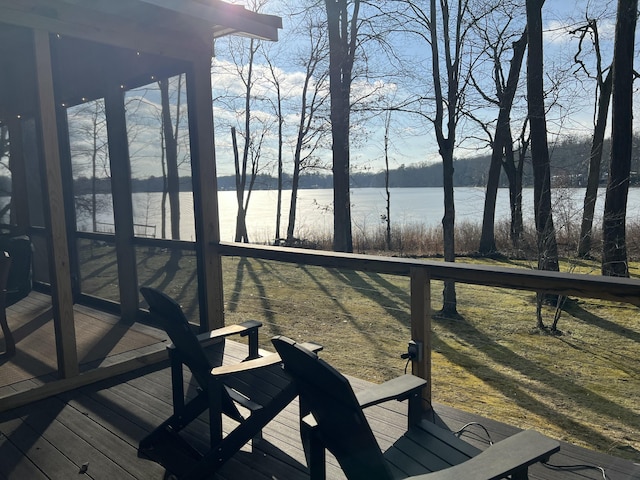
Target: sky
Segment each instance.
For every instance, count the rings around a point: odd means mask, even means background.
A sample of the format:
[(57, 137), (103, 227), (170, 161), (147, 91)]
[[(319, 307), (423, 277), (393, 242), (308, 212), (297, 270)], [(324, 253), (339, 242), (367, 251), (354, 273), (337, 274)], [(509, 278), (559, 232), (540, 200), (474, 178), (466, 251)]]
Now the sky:
[[(572, 58), (579, 42), (566, 33), (585, 21), (586, 12), (600, 19), (599, 28), (605, 65), (611, 61), (615, 19), (615, 1), (546, 0), (543, 10), (545, 66), (548, 72), (547, 85), (557, 82), (560, 93), (557, 104), (549, 110), (547, 119), (551, 142), (560, 141), (567, 136), (589, 136), (593, 125), (594, 82), (584, 78), (579, 82), (573, 81), (572, 73), (576, 68)], [(239, 132), (243, 132), (244, 86), (229, 52), (233, 52), (237, 63), (242, 65), (249, 44), (233, 40), (237, 48), (230, 49), (226, 40), (215, 44), (216, 55), (212, 63), (216, 154), (218, 175), (234, 174), (233, 154), (230, 127), (235, 126)], [(127, 92), (129, 124), (133, 126), (130, 148), (134, 176), (162, 175), (161, 167), (159, 97), (156, 85)], [(285, 171), (290, 173), (294, 135), (299, 119), (297, 112), (305, 76), (302, 68), (293, 59), (308, 45), (308, 36), (294, 34), (295, 22), (284, 15), (280, 42), (268, 44), (284, 99), (286, 137), (284, 151)], [(380, 76), (372, 80), (357, 78), (352, 87), (355, 96), (375, 93), (383, 102), (391, 103), (390, 97), (401, 98), (409, 93), (430, 94), (430, 60), (428, 46), (413, 38), (399, 37), (391, 40), (400, 45), (396, 48), (420, 72), (415, 78)], [(394, 112), (391, 117), (389, 158), (390, 168), (419, 163), (432, 163), (440, 161), (432, 126), (423, 116)], [(274, 113), (274, 90), (270, 68), (259, 55), (253, 73), (257, 81), (252, 92), (252, 124), (255, 132), (265, 131), (260, 160), (261, 173), (274, 174), (277, 155), (277, 125)], [(355, 114), (352, 121), (351, 171), (381, 171), (384, 167), (384, 127), (382, 117), (369, 115), (365, 121)], [(456, 158), (467, 157), (488, 153), (486, 137), (471, 120), (462, 120), (459, 125)], [(514, 134), (518, 132), (526, 112), (523, 101), (525, 88), (523, 84), (519, 90), (520, 102), (512, 114)], [(87, 175), (88, 158), (82, 158), (82, 143), (76, 140), (77, 176)], [(318, 157), (329, 169), (331, 161), (330, 138), (326, 137)], [(496, 120), (497, 109), (482, 107), (473, 112), (477, 117)], [(375, 68), (385, 64), (386, 58), (369, 49), (366, 54)], [(88, 119), (70, 112), (70, 128), (82, 129), (82, 122)], [(188, 157), (188, 139), (183, 135), (179, 153), (183, 160)], [(589, 64), (593, 63), (593, 55), (585, 42), (583, 59)], [(514, 32), (520, 32), (525, 18), (515, 18)], [(186, 113), (182, 112), (181, 134), (187, 132)], [(177, 79), (173, 78), (173, 97), (177, 103)], [(480, 78), (486, 71), (486, 66), (473, 69)], [(181, 109), (186, 104), (182, 83)], [(523, 65), (521, 82), (527, 66)], [(183, 174), (189, 175), (187, 163)], [(565, 77), (558, 77), (558, 72), (564, 72)], [(509, 51), (505, 63), (512, 58)], [(242, 136), (237, 140), (242, 146)]]
[[(543, 8), (545, 67), (550, 73), (561, 69), (569, 73), (575, 69), (572, 59), (579, 43), (566, 32), (585, 20), (586, 12), (601, 19), (599, 30), (605, 63), (610, 62), (615, 20), (615, 2), (609, 1), (547, 0)], [(559, 79), (550, 74), (546, 83), (558, 82), (561, 93), (557, 105), (548, 112), (548, 125), (551, 142), (561, 140), (564, 135), (589, 135), (593, 121), (593, 84), (585, 80), (581, 83), (569, 82), (570, 76)], [(391, 132), (393, 138), (390, 167), (395, 168), (403, 164), (428, 163), (439, 161), (437, 145), (429, 122), (414, 115), (402, 115), (393, 113)], [(351, 166), (353, 170), (380, 171), (384, 165), (382, 120), (369, 119), (366, 124), (356, 124), (352, 150)], [(242, 122), (242, 114), (230, 107), (229, 100), (213, 104), (217, 128), (216, 139), (218, 171), (221, 176), (233, 173), (233, 161), (229, 125)], [(293, 37), (287, 29), (291, 27), (290, 19), (283, 17), (284, 28), (277, 46), (278, 54), (275, 61), (283, 91), (294, 97), (300, 95), (304, 74), (300, 68), (296, 69), (289, 63), (277, 62), (302, 44), (301, 38)], [(243, 95), (243, 85), (234, 74), (235, 66), (229, 62), (229, 56), (223, 48), (216, 48), (217, 52), (213, 70), (214, 97)], [(486, 152), (486, 141), (472, 122), (463, 121), (460, 125), (458, 137), (461, 141), (456, 153), (458, 157), (467, 157)], [(263, 124), (268, 126), (262, 162), (265, 166), (267, 158), (275, 158), (274, 134), (276, 130), (272, 110), (256, 103), (253, 111)], [(385, 83), (382, 90), (401, 94), (407, 85), (393, 79), (388, 81), (378, 80), (378, 85), (356, 79), (352, 90), (360, 93), (380, 86), (379, 82)], [(415, 41), (408, 42), (405, 37), (401, 48), (406, 56), (411, 56), (416, 65), (430, 62), (425, 45)], [(253, 92), (256, 98), (267, 98), (273, 86), (263, 80)], [(253, 75), (267, 77), (269, 69), (258, 61)], [(296, 126), (298, 117), (291, 111), (286, 118), (286, 125)], [(524, 109), (514, 111), (514, 130), (519, 128), (516, 122), (524, 116)], [(478, 115), (495, 119), (496, 112), (484, 108)], [(330, 163), (330, 149), (326, 148), (323, 155), (325, 162)], [(594, 58), (586, 52), (584, 57), (588, 63)], [(286, 159), (291, 157), (290, 149), (285, 151)], [(524, 96), (524, 89), (520, 89), (520, 95)], [(523, 64), (522, 79), (526, 68)], [(376, 53), (366, 52), (370, 57)]]

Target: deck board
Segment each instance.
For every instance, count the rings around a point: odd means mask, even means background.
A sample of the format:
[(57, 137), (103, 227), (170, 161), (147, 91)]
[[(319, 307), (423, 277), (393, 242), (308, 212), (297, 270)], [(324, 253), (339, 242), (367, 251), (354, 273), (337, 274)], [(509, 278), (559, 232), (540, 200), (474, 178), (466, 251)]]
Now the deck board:
[[(61, 394), (45, 400), (0, 414), (0, 478), (9, 480), (70, 478), (77, 475), (83, 464), (87, 464), (86, 477), (98, 479), (166, 479), (166, 468), (138, 454), (137, 445), (140, 440), (171, 413), (170, 371), (166, 366), (148, 368), (137, 374), (130, 374)], [(307, 480), (308, 476), (298, 430), (298, 408), (296, 400), (265, 428), (263, 439), (252, 448), (248, 444), (220, 469), (212, 478), (228, 480), (246, 479), (269, 480)], [(640, 479), (640, 467), (630, 462), (563, 443), (561, 452), (551, 457), (554, 464), (588, 463), (604, 466), (609, 480)], [(406, 405), (395, 401), (367, 409), (367, 415), (382, 447), (386, 449), (404, 432)], [(479, 421), (489, 429), (495, 441), (518, 432), (516, 428), (442, 405), (436, 405), (433, 421), (454, 431), (470, 421)], [(536, 464), (530, 471), (530, 478), (540, 480), (581, 479), (601, 479), (602, 475), (594, 470), (577, 471), (571, 473), (554, 471)], [(187, 428), (188, 439), (201, 448), (206, 448), (208, 427), (204, 417)], [(243, 357), (247, 347), (231, 341), (227, 343), (225, 362), (234, 363)], [(340, 479), (344, 477), (335, 459), (328, 456), (328, 479)], [(487, 444), (471, 431), (462, 437), (483, 450)], [(365, 388), (369, 383), (353, 378), (354, 389)]]
[[(13, 392), (21, 392), (57, 379), (57, 356), (50, 296), (33, 291), (28, 296), (7, 309), (7, 319), (16, 341), (16, 355), (10, 359), (0, 358), (1, 373), (0, 378), (0, 398)], [(166, 335), (159, 330), (137, 323), (129, 325), (119, 321), (119, 317), (80, 305), (74, 305), (74, 314), (76, 341), (80, 371), (85, 372), (91, 369), (116, 363), (144, 353), (162, 349), (166, 343)], [(0, 342), (4, 348), (3, 338)]]

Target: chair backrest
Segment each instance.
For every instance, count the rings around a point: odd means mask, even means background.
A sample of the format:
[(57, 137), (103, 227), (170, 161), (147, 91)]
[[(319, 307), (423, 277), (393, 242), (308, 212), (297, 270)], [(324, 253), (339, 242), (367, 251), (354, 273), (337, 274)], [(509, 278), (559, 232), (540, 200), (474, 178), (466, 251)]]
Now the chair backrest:
[(0, 250), (0, 292), (4, 292), (6, 291), (10, 268), (12, 260), (8, 252)]
[(330, 365), (315, 354), (286, 337), (278, 336), (271, 340), (283, 362), (285, 371), (292, 376), (297, 385), (301, 399), (310, 409), (317, 422), (322, 441), (327, 449), (333, 453), (348, 479), (353, 480), (390, 480), (392, 476), (378, 444), (350, 385), (347, 379)]
[(166, 331), (174, 346), (181, 356), (181, 360), (188, 366), (196, 378), (201, 387), (205, 388), (210, 371), (213, 366), (207, 357), (179, 304), (170, 297), (157, 289), (146, 287), (140, 287), (141, 293), (149, 305), (149, 309), (152, 316), (162, 327)]
[(6, 301), (6, 297), (7, 285), (12, 260), (9, 254), (5, 251), (0, 250), (0, 315), (6, 316), (6, 312), (5, 309), (7, 305)]
[(32, 244), (30, 238), (25, 235), (14, 235), (7, 238), (3, 238), (1, 242), (2, 248), (8, 252), (12, 259), (7, 282), (6, 304), (9, 306), (28, 296), (32, 289)]

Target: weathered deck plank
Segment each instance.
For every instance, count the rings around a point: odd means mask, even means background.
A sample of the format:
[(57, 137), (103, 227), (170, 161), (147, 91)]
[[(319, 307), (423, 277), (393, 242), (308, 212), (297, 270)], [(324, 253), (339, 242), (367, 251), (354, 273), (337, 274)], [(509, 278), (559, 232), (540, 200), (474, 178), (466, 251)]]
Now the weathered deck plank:
[[(0, 358), (0, 366), (2, 370), (0, 377), (0, 397), (27, 390), (57, 380), (57, 356), (50, 296), (34, 291), (26, 297), (7, 309), (7, 319), (16, 341), (16, 355), (11, 358)], [(124, 324), (116, 316), (80, 305), (74, 305), (75, 332), (80, 371), (85, 372), (98, 367), (108, 366), (147, 353), (163, 350), (167, 340), (165, 333), (140, 323)]]
[[(166, 479), (166, 468), (138, 454), (137, 443), (172, 412), (169, 368), (161, 368), (136, 376), (131, 374), (62, 394), (34, 404), (0, 414), (0, 479), (12, 480), (69, 478), (78, 474), (83, 464), (87, 465), (86, 477), (98, 479)], [(264, 429), (264, 438), (252, 448), (248, 444), (211, 478), (229, 480), (246, 479), (271, 480), (275, 479), (300, 480), (308, 479), (298, 431), (298, 407), (296, 400)], [(587, 463), (604, 467), (610, 480), (640, 479), (640, 465), (563, 443), (561, 452), (551, 458), (554, 464), (570, 464)], [(405, 431), (405, 404), (390, 402), (384, 405), (367, 409), (367, 413), (382, 448), (387, 448)], [(434, 421), (455, 431), (470, 421), (478, 421), (487, 427), (495, 441), (517, 432), (513, 427), (444, 406), (437, 405)], [(531, 470), (530, 478), (541, 480), (567, 480), (602, 479), (601, 473), (592, 469), (569, 472), (552, 470), (536, 464)], [(189, 441), (206, 449), (208, 430), (205, 417), (188, 427), (186, 434)], [(247, 347), (228, 341), (226, 361), (236, 362), (243, 357)], [(328, 479), (345, 478), (335, 460), (329, 456)], [(487, 444), (471, 431), (462, 437), (480, 448), (486, 448)], [(353, 379), (355, 389), (367, 387), (366, 381)]]

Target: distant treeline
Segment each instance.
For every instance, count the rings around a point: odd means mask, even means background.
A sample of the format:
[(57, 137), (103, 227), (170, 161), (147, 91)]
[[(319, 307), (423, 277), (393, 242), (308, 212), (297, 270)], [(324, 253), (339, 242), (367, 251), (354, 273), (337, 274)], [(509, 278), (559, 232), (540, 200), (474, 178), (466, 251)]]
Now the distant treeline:
[[(585, 186), (588, 171), (590, 144), (589, 139), (574, 139), (566, 140), (553, 146), (551, 150), (551, 173), (554, 186), (575, 187)], [(391, 188), (412, 187), (442, 187), (442, 163), (414, 164), (392, 169), (389, 174), (389, 183)], [(455, 161), (454, 184), (460, 187), (480, 187), (485, 185), (489, 164), (491, 158), (487, 155)], [(351, 184), (353, 188), (382, 188), (386, 185), (384, 172), (361, 171), (351, 173)], [(332, 174), (318, 171), (301, 175), (299, 187), (303, 189), (324, 188), (332, 188)], [(132, 188), (134, 192), (157, 192), (163, 190), (163, 179), (159, 177), (152, 177), (145, 179), (132, 179)], [(634, 153), (631, 169), (632, 173), (631, 182), (632, 186), (640, 186), (640, 156), (636, 147), (640, 142), (640, 137), (634, 137)], [(89, 194), (93, 190), (91, 178), (80, 177), (73, 183), (76, 195)], [(277, 179), (269, 175), (259, 175), (255, 182), (254, 189), (277, 189)], [(235, 175), (218, 177), (218, 190), (235, 190)], [(601, 185), (605, 185), (608, 172), (609, 156), (609, 140), (604, 145)], [(522, 184), (527, 187), (532, 185), (532, 177), (530, 159), (526, 157)], [(109, 193), (111, 189), (108, 179), (96, 179), (96, 193)], [(10, 178), (0, 176), (0, 192), (10, 192)], [(180, 191), (189, 191), (191, 187), (191, 177), (181, 177), (180, 182)], [(289, 189), (291, 185), (291, 176), (284, 174), (284, 188)], [(503, 174), (502, 186), (507, 186), (506, 178)]]
[[(551, 175), (554, 186), (575, 187), (585, 187), (588, 174), (589, 157), (591, 146), (589, 138), (571, 138), (551, 146)], [(393, 188), (412, 187), (442, 187), (442, 163), (428, 164), (403, 165), (389, 171), (389, 186)], [(485, 155), (466, 159), (457, 159), (454, 164), (454, 185), (460, 187), (481, 187), (485, 185), (491, 156)], [(383, 188), (385, 184), (385, 171), (351, 172), (351, 187), (356, 188)], [(300, 188), (332, 188), (332, 178), (330, 174), (316, 173), (303, 175), (300, 180)], [(635, 148), (640, 142), (640, 137), (634, 137), (634, 155), (632, 159), (632, 185), (640, 187), (640, 150)], [(601, 173), (601, 184), (605, 185), (608, 174), (610, 142), (606, 139), (603, 149), (603, 157)], [(275, 178), (265, 175), (257, 178), (255, 189), (277, 189), (277, 182)], [(530, 157), (526, 156), (523, 174), (523, 186), (528, 187), (533, 185)], [(235, 190), (235, 176), (225, 176), (218, 179), (219, 190)], [(290, 188), (290, 177), (285, 175), (284, 182), (285, 188)], [(508, 186), (506, 177), (503, 172), (501, 186)]]

